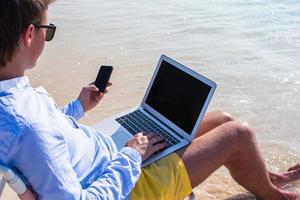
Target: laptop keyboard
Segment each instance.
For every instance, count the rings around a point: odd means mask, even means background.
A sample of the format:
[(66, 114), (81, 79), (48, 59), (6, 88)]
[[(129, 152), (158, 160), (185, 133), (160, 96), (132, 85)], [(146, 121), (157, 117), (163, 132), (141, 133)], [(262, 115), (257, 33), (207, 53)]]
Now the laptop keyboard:
[(155, 133), (160, 134), (165, 140), (166, 145), (167, 143), (167, 147), (169, 147), (179, 143), (179, 140), (174, 137), (147, 116), (145, 114), (138, 110), (135, 111), (116, 119), (116, 121), (133, 135), (134, 135), (140, 132), (149, 133)]

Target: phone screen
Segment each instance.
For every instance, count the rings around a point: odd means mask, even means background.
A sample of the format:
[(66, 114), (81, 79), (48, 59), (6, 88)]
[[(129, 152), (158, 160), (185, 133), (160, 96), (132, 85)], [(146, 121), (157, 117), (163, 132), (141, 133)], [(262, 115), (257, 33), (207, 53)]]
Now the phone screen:
[(113, 67), (111, 66), (101, 66), (98, 73), (95, 83), (94, 83), (97, 88), (98, 88), (100, 92), (104, 92), (108, 84), (111, 74), (113, 70)]

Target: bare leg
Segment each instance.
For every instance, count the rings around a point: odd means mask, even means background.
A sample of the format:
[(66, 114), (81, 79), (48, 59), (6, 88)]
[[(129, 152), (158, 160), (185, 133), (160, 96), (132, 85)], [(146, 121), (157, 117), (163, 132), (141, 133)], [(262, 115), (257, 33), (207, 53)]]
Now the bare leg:
[(182, 159), (187, 169), (190, 179), (193, 188), (202, 182), (220, 166), (225, 165), (229, 170), (233, 178), (240, 184), (260, 198), (269, 200), (286, 199), (285, 195), (271, 183), (264, 162), (259, 153), (253, 133), (248, 126), (242, 125), (237, 122), (231, 121), (217, 127), (208, 132), (208, 134), (203, 135), (195, 139), (193, 143), (187, 147), (182, 149), (177, 152)]
[(232, 116), (229, 113), (225, 112), (216, 111), (214, 112), (210, 112), (205, 115), (201, 123), (197, 133), (196, 137), (199, 137), (205, 134), (219, 126), (223, 124), (234, 120)]
[[(234, 119), (230, 113), (217, 111), (215, 112), (210, 112), (205, 115), (203, 119), (197, 134), (196, 137), (199, 137), (207, 133), (210, 133), (210, 131), (228, 122), (234, 121)], [(283, 173), (282, 174), (269, 172), (268, 171), (271, 182), (277, 186), (282, 186), (282, 185), (292, 181), (299, 180), (300, 178), (300, 164), (299, 164), (292, 167), (287, 171), (289, 172)]]

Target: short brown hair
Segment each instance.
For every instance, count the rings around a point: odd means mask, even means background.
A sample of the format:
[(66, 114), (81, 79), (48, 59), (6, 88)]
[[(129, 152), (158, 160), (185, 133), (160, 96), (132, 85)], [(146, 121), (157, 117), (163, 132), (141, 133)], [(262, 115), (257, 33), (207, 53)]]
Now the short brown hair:
[(19, 44), (19, 39), (23, 31), (31, 24), (37, 23), (41, 23), (43, 19), (45, 10), (47, 10), (49, 4), (55, 0), (0, 0), (0, 67), (6, 67), (7, 63), (12, 61), (12, 59), (18, 48)]

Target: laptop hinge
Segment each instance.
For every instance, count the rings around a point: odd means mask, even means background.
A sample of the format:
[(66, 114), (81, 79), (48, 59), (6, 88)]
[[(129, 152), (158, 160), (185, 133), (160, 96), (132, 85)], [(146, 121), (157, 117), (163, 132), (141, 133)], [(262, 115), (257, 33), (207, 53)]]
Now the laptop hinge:
[(162, 124), (168, 128), (169, 129), (173, 131), (176, 135), (182, 139), (186, 139), (184, 137), (179, 134), (173, 129), (169, 126), (156, 117), (151, 113), (145, 109), (144, 108), (142, 109), (146, 112), (161, 123)]

